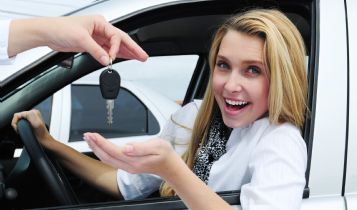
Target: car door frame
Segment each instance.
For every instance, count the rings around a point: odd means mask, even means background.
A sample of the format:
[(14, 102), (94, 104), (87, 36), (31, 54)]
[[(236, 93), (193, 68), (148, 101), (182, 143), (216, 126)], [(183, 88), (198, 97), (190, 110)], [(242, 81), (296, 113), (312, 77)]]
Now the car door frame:
[(348, 34), (347, 38), (348, 42), (348, 54), (349, 92), (349, 100), (348, 131), (347, 129), (348, 135), (346, 143), (345, 168), (345, 172), (344, 187), (343, 192), (346, 199), (346, 206), (348, 210), (357, 209), (357, 168), (355, 167), (357, 163), (357, 133), (356, 129), (357, 121), (357, 92), (357, 59), (356, 61), (357, 53), (357, 10), (357, 5), (356, 1), (348, 0), (344, 2), (345, 4), (347, 16), (346, 20), (347, 22), (347, 28)]
[[(309, 199), (304, 199), (302, 209), (346, 209), (345, 200), (342, 193), (344, 174), (344, 164), (346, 136), (346, 117), (348, 112), (347, 81), (347, 46), (346, 37), (345, 6), (343, 0), (335, 1), (322, 1), (316, 1), (317, 14), (316, 16), (318, 41), (315, 46), (317, 50), (315, 65), (317, 66), (316, 70), (316, 87), (314, 88), (313, 109), (313, 122), (314, 126), (312, 131), (313, 144), (310, 149), (309, 156), (311, 162), (308, 180), (310, 191)], [(336, 69), (340, 70), (336, 75)], [(339, 99), (331, 101), (331, 99)], [(333, 28), (333, 33), (330, 32)]]

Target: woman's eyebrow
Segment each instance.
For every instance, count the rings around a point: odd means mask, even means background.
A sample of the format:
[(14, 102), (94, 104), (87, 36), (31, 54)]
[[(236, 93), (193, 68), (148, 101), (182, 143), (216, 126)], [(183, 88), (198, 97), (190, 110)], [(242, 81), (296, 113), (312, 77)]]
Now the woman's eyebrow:
[(246, 60), (244, 61), (243, 62), (243, 63), (250, 64), (260, 65), (264, 66), (264, 63), (262, 61), (258, 60)]
[[(252, 64), (264, 66), (264, 62), (263, 61), (258, 59), (259, 60), (255, 60), (254, 59), (250, 60), (243, 60), (243, 62), (241, 63), (248, 64)], [(221, 59), (226, 61), (230, 61), (228, 58), (223, 55), (219, 55), (218, 53), (217, 58), (217, 59)]]
[(226, 56), (221, 55), (219, 55), (218, 53), (217, 58), (225, 60), (230, 60), (225, 57)]

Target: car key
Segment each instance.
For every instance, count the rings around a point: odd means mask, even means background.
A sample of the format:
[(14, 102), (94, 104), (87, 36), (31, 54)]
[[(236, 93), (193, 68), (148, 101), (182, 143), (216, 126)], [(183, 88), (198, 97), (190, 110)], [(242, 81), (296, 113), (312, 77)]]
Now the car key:
[(100, 76), (99, 80), (100, 84), (100, 88), (102, 96), (106, 101), (107, 119), (107, 124), (110, 125), (113, 123), (113, 118), (114, 100), (117, 98), (120, 88), (121, 79), (119, 73), (113, 69), (112, 68), (112, 60), (110, 60), (110, 65), (109, 63), (108, 68), (103, 71)]

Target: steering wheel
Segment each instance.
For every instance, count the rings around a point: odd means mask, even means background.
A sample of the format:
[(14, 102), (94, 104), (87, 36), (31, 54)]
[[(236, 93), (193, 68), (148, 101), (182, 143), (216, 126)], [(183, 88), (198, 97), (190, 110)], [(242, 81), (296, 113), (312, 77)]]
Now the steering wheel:
[(24, 149), (23, 153), (25, 152), (24, 156), (30, 158), (35, 167), (38, 171), (42, 178), (49, 187), (59, 205), (69, 205), (78, 204), (77, 199), (75, 195), (68, 182), (65, 182), (67, 177), (60, 177), (65, 175), (63, 175), (62, 171), (56, 169), (56, 168), (50, 159), (46, 154), (34, 134), (31, 126), (29, 122), (25, 119), (20, 119), (17, 125), (18, 132), (22, 141), (24, 145)]

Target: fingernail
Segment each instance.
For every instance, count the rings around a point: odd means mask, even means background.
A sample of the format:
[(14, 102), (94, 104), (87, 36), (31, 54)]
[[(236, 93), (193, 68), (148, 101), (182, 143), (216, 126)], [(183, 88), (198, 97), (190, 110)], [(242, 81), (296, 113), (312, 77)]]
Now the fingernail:
[(109, 63), (109, 57), (104, 55), (100, 57), (100, 62), (104, 65), (108, 65)]
[(141, 56), (140, 61), (144, 62), (149, 58), (148, 54), (144, 51), (143, 52), (145, 53)]

